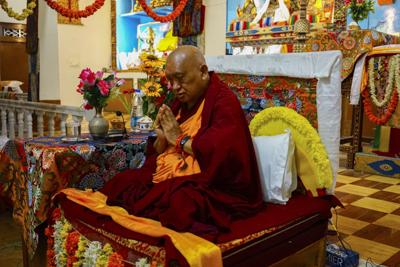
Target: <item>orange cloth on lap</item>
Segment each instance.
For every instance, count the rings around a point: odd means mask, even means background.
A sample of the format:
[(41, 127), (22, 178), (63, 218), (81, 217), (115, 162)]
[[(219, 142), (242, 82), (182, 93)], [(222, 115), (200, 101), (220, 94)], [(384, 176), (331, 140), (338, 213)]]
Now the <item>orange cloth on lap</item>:
[[(172, 178), (177, 177), (196, 174), (201, 172), (200, 166), (194, 156), (190, 155), (186, 155), (184, 160), (181, 154), (177, 152), (174, 146), (169, 145), (164, 152), (157, 156), (157, 167), (155, 172), (153, 175), (153, 183), (158, 183)], [(204, 100), (203, 100), (195, 114), (193, 115), (181, 124), (180, 127), (184, 134), (192, 137), (196, 135), (201, 125), (201, 115), (204, 105)], [(180, 169), (185, 163), (185, 161), (188, 167)], [(176, 118), (179, 119), (180, 115), (179, 113)]]
[(126, 210), (121, 207), (115, 206), (109, 206), (106, 204), (107, 196), (99, 192), (82, 191), (72, 188), (68, 188), (60, 191), (60, 193), (65, 194), (69, 200), (70, 200), (99, 214), (110, 216), (112, 220), (125, 228), (132, 231), (153, 237), (159, 237), (168, 236), (177, 250), (182, 254), (190, 266), (197, 267), (207, 267), (209, 266), (222, 267), (222, 260), (221, 251), (218, 246), (206, 240), (191, 233), (186, 232), (180, 233), (162, 226), (160, 222), (151, 219), (130, 215)]

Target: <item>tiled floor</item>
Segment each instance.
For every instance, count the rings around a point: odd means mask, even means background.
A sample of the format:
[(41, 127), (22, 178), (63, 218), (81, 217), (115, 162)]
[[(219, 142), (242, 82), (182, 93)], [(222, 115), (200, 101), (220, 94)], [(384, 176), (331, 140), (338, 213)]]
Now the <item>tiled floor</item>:
[[(344, 241), (345, 246), (358, 252), (363, 260), (359, 266), (363, 266), (374, 267), (369, 263), (382, 264), (389, 267), (400, 267), (400, 179), (388, 178), (379, 176), (354, 174), (352, 170), (343, 170), (339, 172), (336, 190), (336, 195), (341, 201), (345, 205), (344, 209), (338, 208), (332, 219)], [(20, 232), (17, 226), (12, 220), (10, 212), (0, 213), (0, 238), (0, 266), (14, 267), (18, 266), (22, 266), (22, 258), (20, 236)], [(38, 255), (36, 255), (32, 266), (45, 266), (45, 242), (42, 240)], [(337, 237), (330, 235), (329, 240), (334, 242), (338, 241)]]
[[(354, 173), (352, 170), (341, 170), (337, 178), (336, 195), (346, 207), (336, 209), (337, 217), (335, 213), (331, 221), (336, 225), (346, 247), (351, 249), (360, 253), (360, 257), (376, 264), (382, 264), (389, 267), (400, 267), (400, 179), (390, 178), (374, 175)], [(328, 238), (333, 241), (337, 241), (336, 237)]]

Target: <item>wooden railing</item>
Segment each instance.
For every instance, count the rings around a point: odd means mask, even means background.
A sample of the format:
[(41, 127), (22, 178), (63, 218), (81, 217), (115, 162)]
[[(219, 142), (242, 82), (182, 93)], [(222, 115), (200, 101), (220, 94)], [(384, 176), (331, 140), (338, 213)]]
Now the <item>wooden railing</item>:
[[(1, 136), (6, 136), (10, 139), (14, 139), (17, 135), (18, 138), (31, 138), (34, 136), (33, 129), (33, 122), (36, 122), (36, 136), (43, 136), (45, 133), (44, 129), (47, 128), (48, 130), (46, 134), (54, 137), (56, 125), (55, 124), (56, 118), (59, 118), (59, 128), (62, 135), (65, 135), (65, 126), (68, 116), (70, 115), (74, 121), (81, 122), (83, 118), (83, 112), (79, 107), (75, 107), (52, 104), (25, 101), (21, 100), (1, 99), (0, 97), (0, 108), (1, 122), (0, 126), (1, 132)], [(47, 120), (47, 127), (43, 124)]]

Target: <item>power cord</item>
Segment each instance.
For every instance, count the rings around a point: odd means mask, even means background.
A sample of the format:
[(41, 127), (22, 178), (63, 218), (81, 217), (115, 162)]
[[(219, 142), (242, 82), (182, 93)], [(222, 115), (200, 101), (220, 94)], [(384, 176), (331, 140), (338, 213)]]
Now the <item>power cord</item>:
[[(348, 250), (352, 250), (353, 251), (349, 243), (348, 243), (341, 237), (337, 227), (338, 223), (338, 216), (337, 211), (338, 210), (334, 209), (336, 217), (335, 223), (332, 222), (332, 220), (329, 220), (329, 222), (333, 228), (336, 233), (336, 235), (341, 245), (342, 250), (349, 258), (350, 260), (351, 256), (351, 255), (348, 254)], [(351, 266), (354, 267), (358, 267), (358, 263), (356, 262), (351, 262)], [(348, 248), (347, 248), (345, 244), (347, 244)], [(340, 249), (340, 246), (339, 247)]]

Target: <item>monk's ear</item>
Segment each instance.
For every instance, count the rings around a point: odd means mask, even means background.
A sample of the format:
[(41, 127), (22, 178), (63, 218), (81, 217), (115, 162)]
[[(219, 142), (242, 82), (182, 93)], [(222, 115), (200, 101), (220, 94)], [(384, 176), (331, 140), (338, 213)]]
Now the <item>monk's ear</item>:
[(208, 69), (207, 65), (203, 64), (203, 66), (202, 64), (200, 68), (201, 74), (201, 76), (203, 80), (207, 79), (208, 75)]

